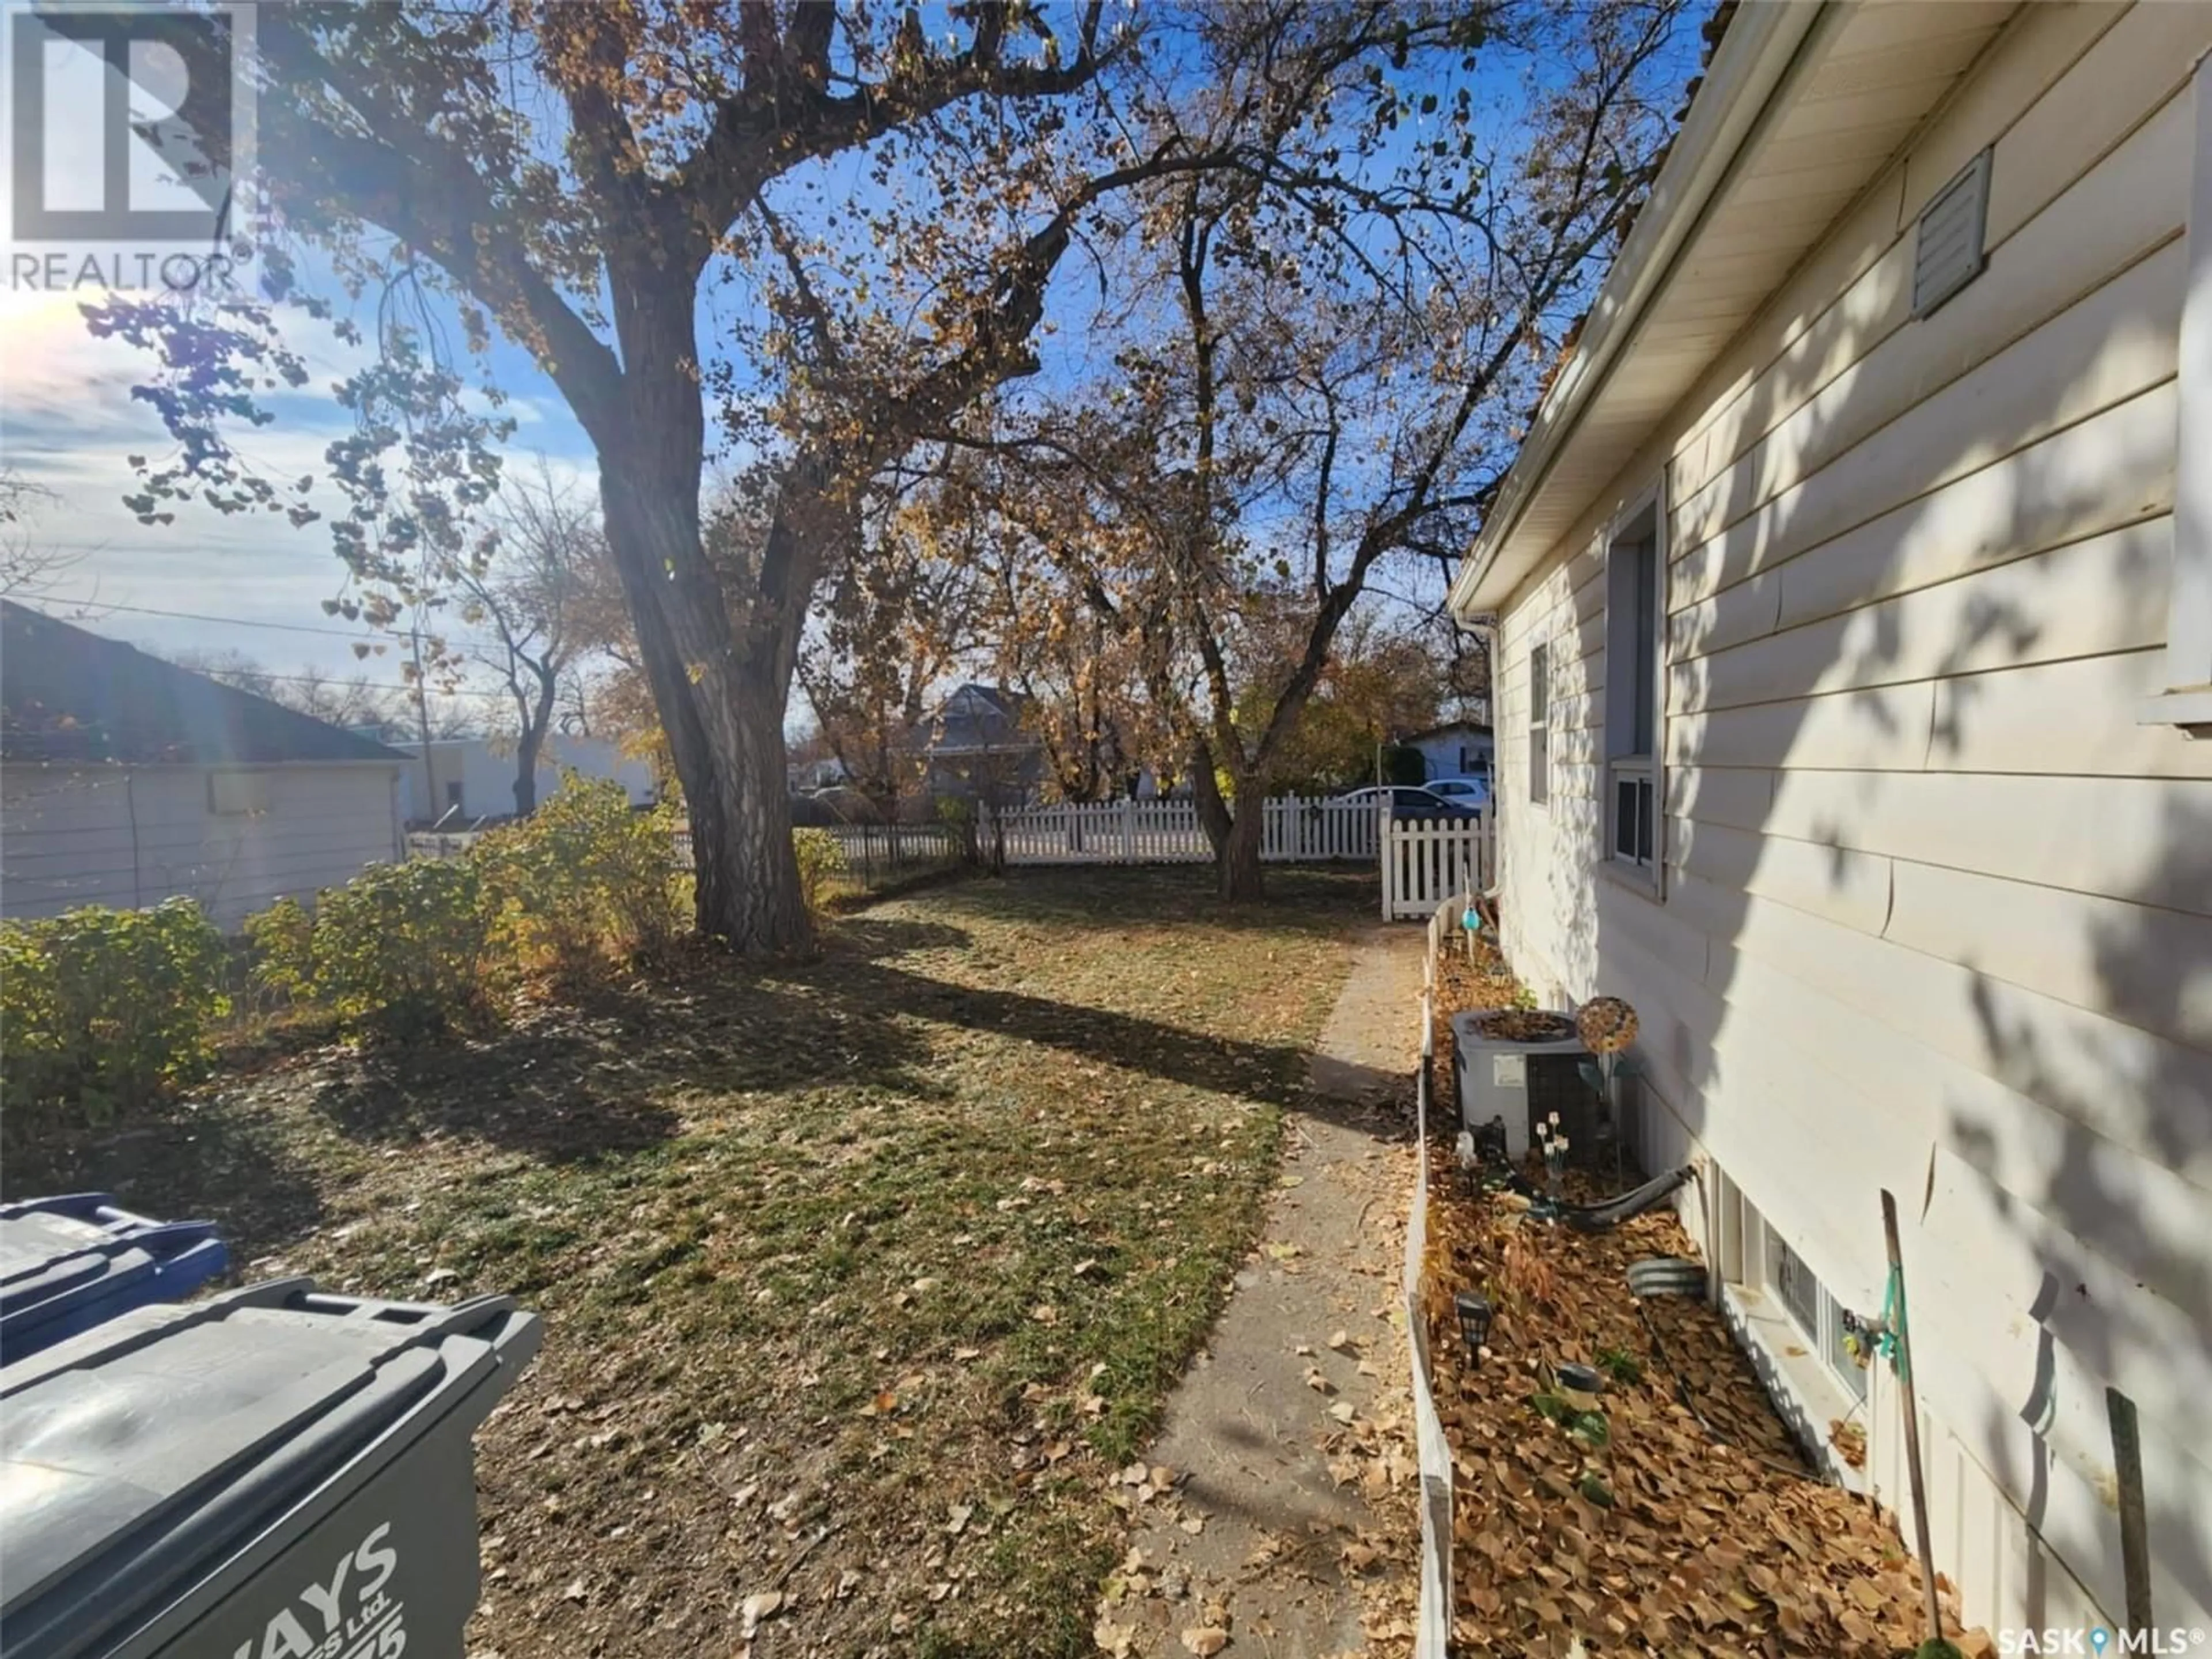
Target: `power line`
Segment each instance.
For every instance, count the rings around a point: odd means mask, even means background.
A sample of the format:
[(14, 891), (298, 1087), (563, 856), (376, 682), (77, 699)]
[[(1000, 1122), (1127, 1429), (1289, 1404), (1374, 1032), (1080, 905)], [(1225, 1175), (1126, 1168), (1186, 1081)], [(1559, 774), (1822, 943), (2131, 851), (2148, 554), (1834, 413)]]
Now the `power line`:
[(162, 552), (191, 553), (197, 556), (228, 557), (264, 556), (278, 550), (266, 545), (233, 545), (199, 544), (188, 550), (179, 548), (161, 549), (127, 540), (68, 540), (27, 535), (25, 538), (36, 550), (83, 553), (118, 552), (122, 553)]
[(62, 599), (51, 595), (40, 595), (47, 603), (83, 607), (96, 611), (113, 611), (307, 634), (364, 641), (364, 635), (349, 630), (258, 619), (181, 611), (101, 600), (96, 595), (76, 599)]
[[(255, 669), (240, 672), (238, 678), (254, 683), (288, 684), (337, 690), (357, 690), (400, 693), (412, 699), (417, 688), (406, 684), (392, 684), (362, 679), (269, 673)], [(503, 690), (457, 688), (447, 690), (433, 686), (424, 689), (424, 695), (434, 700), (442, 697), (476, 697), (512, 702), (512, 694)], [(235, 689), (250, 690), (251, 686), (200, 670), (187, 668), (186, 672), (196, 672)]]
[[(131, 605), (89, 599), (72, 600), (41, 595), (49, 603), (136, 614), (296, 632), (343, 639), (365, 644), (374, 638), (346, 630)], [(395, 685), (362, 679), (276, 674), (255, 668), (245, 671), (242, 676), (258, 681), (325, 687), (359, 687), (380, 691), (396, 691), (412, 696), (416, 688), (404, 684)], [(457, 689), (444, 691), (432, 687), (427, 694), (432, 696), (476, 696), (509, 700), (511, 694), (505, 691)], [(204, 670), (178, 665), (211, 678), (219, 677)], [(397, 636), (386, 636), (386, 643), (401, 643)]]
[[(48, 604), (84, 606), (92, 609), (303, 633), (343, 639), (366, 644), (372, 637), (344, 630), (112, 603), (94, 599), (64, 599), (45, 594), (38, 596)], [(276, 674), (255, 668), (240, 672), (240, 678), (259, 682), (338, 689), (355, 688), (415, 696), (415, 686), (339, 678)], [(505, 690), (430, 687), (425, 693), (431, 697), (475, 697), (511, 702), (513, 693)], [(206, 670), (176, 665), (238, 689), (246, 689)], [(387, 643), (404, 643), (398, 635), (387, 635)]]

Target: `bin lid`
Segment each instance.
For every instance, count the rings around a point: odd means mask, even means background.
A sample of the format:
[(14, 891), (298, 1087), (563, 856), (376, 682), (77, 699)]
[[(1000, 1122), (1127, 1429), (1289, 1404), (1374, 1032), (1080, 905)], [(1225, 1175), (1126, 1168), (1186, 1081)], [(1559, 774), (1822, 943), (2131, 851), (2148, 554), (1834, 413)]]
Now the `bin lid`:
[(59, 1621), (72, 1630), (89, 1618), (112, 1626), (119, 1607), (171, 1601), (236, 1548), (327, 1485), (363, 1482), (488, 1382), (501, 1393), (538, 1347), (538, 1322), (499, 1296), (446, 1308), (318, 1295), (309, 1280), (291, 1279), (246, 1288), (189, 1306), (142, 1307), (0, 1370), (0, 1617), (13, 1641)]
[[(204, 1222), (158, 1223), (120, 1209), (105, 1193), (46, 1197), (0, 1206), (0, 1352), (36, 1328), (68, 1316), (91, 1304), (116, 1297), (167, 1298), (221, 1271), (225, 1261), (212, 1224)], [(198, 1253), (190, 1284), (167, 1283), (161, 1273), (164, 1264)]]

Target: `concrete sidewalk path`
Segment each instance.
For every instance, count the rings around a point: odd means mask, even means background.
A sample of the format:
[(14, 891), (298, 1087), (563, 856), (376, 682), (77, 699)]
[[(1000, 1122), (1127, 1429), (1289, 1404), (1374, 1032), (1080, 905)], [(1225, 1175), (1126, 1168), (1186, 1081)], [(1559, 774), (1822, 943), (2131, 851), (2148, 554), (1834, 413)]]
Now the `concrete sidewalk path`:
[(1402, 1333), (1395, 1321), (1407, 1199), (1412, 1182), (1411, 1076), (1418, 1058), (1417, 1012), (1422, 937), (1419, 928), (1372, 927), (1353, 940), (1352, 969), (1312, 1056), (1313, 1106), (1287, 1118), (1282, 1178), (1259, 1248), (1245, 1265), (1208, 1345), (1178, 1388), (1146, 1463), (1124, 1472), (1121, 1483), (1133, 1514), (1133, 1548), (1098, 1614), (1101, 1650), (1140, 1656), (1224, 1653), (1264, 1659), (1313, 1659), (1368, 1650), (1368, 1636), (1395, 1622), (1386, 1609), (1410, 1604), (1418, 1542)]

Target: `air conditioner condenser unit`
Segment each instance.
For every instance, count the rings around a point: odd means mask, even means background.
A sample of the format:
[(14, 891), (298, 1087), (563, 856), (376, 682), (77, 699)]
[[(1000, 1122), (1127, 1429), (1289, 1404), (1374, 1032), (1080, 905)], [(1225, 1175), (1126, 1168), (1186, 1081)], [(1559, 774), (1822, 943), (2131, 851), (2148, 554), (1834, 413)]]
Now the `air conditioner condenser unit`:
[(1570, 1146), (1569, 1158), (1580, 1164), (1596, 1156), (1604, 1128), (1598, 1101), (1583, 1073), (1591, 1057), (1569, 1016), (1545, 1011), (1495, 1009), (1465, 1011), (1451, 1018), (1461, 1123), (1472, 1131), (1498, 1117), (1504, 1123), (1507, 1156), (1517, 1164), (1537, 1140), (1534, 1126), (1556, 1114)]

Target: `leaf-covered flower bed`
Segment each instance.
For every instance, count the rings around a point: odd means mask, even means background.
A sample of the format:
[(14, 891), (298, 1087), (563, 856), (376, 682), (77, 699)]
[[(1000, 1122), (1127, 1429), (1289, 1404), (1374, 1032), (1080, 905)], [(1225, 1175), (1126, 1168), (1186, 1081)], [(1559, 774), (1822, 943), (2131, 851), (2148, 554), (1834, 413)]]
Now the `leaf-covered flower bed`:
[[(1918, 1570), (1892, 1524), (1867, 1500), (1821, 1481), (1809, 1468), (1718, 1311), (1692, 1297), (1653, 1296), (1639, 1312), (1625, 1276), (1633, 1261), (1698, 1254), (1673, 1212), (1647, 1213), (1607, 1233), (1586, 1234), (1538, 1218), (1510, 1192), (1464, 1189), (1448, 1133), (1434, 1138), (1428, 1292), (1434, 1389), (1454, 1454), (1452, 1647), (1464, 1659), (1626, 1656), (1819, 1656), (1820, 1659), (1893, 1659), (1924, 1637)], [(1452, 953), (1438, 962), (1438, 1031), (1447, 1068), (1450, 1011), (1514, 1006), (1519, 989), (1486, 941), (1471, 963)], [(1461, 1291), (1487, 1297), (1494, 1316), (1479, 1365), (1465, 1352), (1452, 1298)], [(1598, 1376), (1594, 1395), (1562, 1382), (1561, 1366), (1589, 1366)], [(1570, 1173), (1565, 1197), (1580, 1203), (1610, 1195)]]
[[(1686, 1234), (1670, 1214), (1645, 1215), (1608, 1234), (1589, 1236), (1532, 1219), (1509, 1195), (1450, 1195), (1437, 1202), (1447, 1286), (1487, 1295), (1497, 1308), (1485, 1363), (1470, 1366), (1449, 1317), (1431, 1329), (1438, 1403), (1455, 1449), (1455, 1651), (1469, 1656), (1567, 1655), (1578, 1638), (1587, 1655), (1820, 1655), (1826, 1659), (1873, 1659), (1910, 1651), (1922, 1635), (1917, 1571), (1891, 1525), (1865, 1500), (1813, 1477), (1717, 1310), (1689, 1297), (1654, 1297), (1644, 1304), (1666, 1354), (1656, 1355), (1624, 1279), (1629, 1263), (1649, 1256), (1694, 1255)], [(1560, 1387), (1557, 1366), (1591, 1364), (1604, 1379), (1595, 1399)], [(1675, 1395), (1678, 1375), (1703, 1417), (1731, 1444), (1717, 1443)], [(1448, 1194), (1452, 1171), (1440, 1167), (1432, 1177)]]

